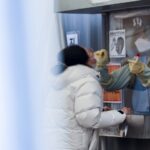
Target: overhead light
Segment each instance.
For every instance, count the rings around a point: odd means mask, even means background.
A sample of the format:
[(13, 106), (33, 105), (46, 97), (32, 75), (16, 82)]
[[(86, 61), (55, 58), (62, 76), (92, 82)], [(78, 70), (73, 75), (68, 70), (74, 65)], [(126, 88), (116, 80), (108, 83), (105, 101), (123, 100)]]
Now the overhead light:
[(90, 3), (93, 4), (104, 4), (105, 5), (110, 4), (114, 4), (123, 3), (130, 2), (141, 1), (139, 0), (90, 0)]
[(90, 0), (91, 2), (91, 3), (95, 4), (99, 3), (103, 3), (111, 1), (112, 0)]

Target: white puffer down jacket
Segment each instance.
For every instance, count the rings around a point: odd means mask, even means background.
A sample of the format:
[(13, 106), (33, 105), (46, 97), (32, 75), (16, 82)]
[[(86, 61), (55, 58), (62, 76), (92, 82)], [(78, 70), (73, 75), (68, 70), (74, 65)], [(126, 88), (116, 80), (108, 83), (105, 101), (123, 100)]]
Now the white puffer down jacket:
[(103, 106), (103, 91), (98, 81), (98, 73), (93, 69), (86, 66), (80, 65), (69, 67), (62, 73), (58, 75), (51, 78), (52, 82), (51, 83), (52, 86), (49, 93), (49, 97), (46, 101), (45, 110), (46, 114), (45, 117), (47, 121), (45, 123), (45, 130), (47, 143), (46, 150), (95, 150), (97, 146), (98, 135), (96, 129), (110, 126), (118, 124), (124, 121), (126, 117), (126, 115), (114, 110), (102, 112)]

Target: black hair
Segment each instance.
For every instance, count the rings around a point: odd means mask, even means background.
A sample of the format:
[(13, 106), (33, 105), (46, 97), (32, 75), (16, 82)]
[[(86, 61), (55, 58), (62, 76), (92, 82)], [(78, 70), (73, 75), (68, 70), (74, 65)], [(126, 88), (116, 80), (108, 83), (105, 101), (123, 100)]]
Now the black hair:
[(124, 46), (124, 41), (123, 37), (118, 37), (116, 46), (116, 50), (118, 54), (121, 54)]
[(123, 43), (124, 43), (124, 41), (123, 37), (118, 37), (118, 39), (117, 40)]
[(85, 50), (85, 49), (78, 45), (72, 45), (70, 46), (65, 48), (61, 51), (59, 52), (58, 57), (58, 61), (66, 65), (67, 66), (71, 66), (75, 65), (80, 64), (86, 65), (87, 61), (88, 61), (89, 57), (86, 51)]
[(58, 57), (57, 57), (59, 64), (54, 67), (53, 72), (55, 74), (59, 74), (63, 72), (67, 67), (76, 65), (80, 64), (85, 65), (87, 65), (87, 60), (88, 62), (89, 57), (85, 49), (78, 45), (73, 45), (69, 46), (65, 48), (58, 53)]

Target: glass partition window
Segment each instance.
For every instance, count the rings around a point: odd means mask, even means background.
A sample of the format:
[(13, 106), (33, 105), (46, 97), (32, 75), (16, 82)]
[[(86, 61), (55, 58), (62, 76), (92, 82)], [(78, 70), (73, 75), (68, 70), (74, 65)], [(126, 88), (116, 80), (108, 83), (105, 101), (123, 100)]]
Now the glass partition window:
[(125, 31), (126, 48), (127, 56), (132, 57), (136, 55), (138, 54), (136, 53), (140, 53), (140, 55), (150, 55), (150, 9), (146, 9), (148, 10), (131, 11), (121, 12), (116, 13), (112, 13), (110, 16), (110, 30), (117, 30), (124, 29)]
[[(133, 11), (133, 10), (121, 12), (110, 13), (109, 20), (110, 24), (109, 25), (109, 47), (110, 61), (114, 63), (121, 63), (125, 58), (130, 57), (139, 56), (140, 61), (145, 62), (143, 63), (149, 64), (150, 56), (150, 9), (146, 9), (142, 10), (137, 10)], [(150, 114), (150, 89), (148, 88), (143, 87), (138, 77), (134, 76), (131, 82), (129, 82), (133, 84), (132, 85), (123, 90), (123, 105), (128, 106), (132, 108), (134, 114)], [(120, 36), (124, 40), (120, 46), (120, 50), (124, 50), (124, 51), (121, 55), (121, 51), (117, 52), (118, 48), (117, 45), (119, 41), (119, 37), (120, 38), (120, 42), (121, 44), (121, 40)], [(112, 52), (113, 47), (114, 48), (114, 52)], [(113, 104), (116, 105), (118, 104)]]

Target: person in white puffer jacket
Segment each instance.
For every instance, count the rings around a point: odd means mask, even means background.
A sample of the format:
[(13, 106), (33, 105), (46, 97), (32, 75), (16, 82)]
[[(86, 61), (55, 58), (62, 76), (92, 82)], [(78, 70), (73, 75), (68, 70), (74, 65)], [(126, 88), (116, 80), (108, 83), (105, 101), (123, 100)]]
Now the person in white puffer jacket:
[(73, 45), (65, 48), (60, 52), (58, 56), (58, 60), (63, 64), (60, 69), (58, 66), (53, 69), (54, 74), (51, 77), (51, 87), (49, 93), (49, 97), (46, 102), (45, 107), (45, 116), (46, 120), (45, 125), (45, 132), (46, 136), (45, 141), (47, 143), (44, 150), (96, 150), (98, 145), (98, 131), (97, 129), (116, 125), (122, 123), (126, 118), (126, 113), (128, 113), (128, 109), (124, 108), (120, 111), (114, 110), (107, 111), (103, 111), (103, 92), (102, 88), (99, 83), (99, 73), (89, 66), (88, 62), (89, 58), (84, 48), (77, 45)]

